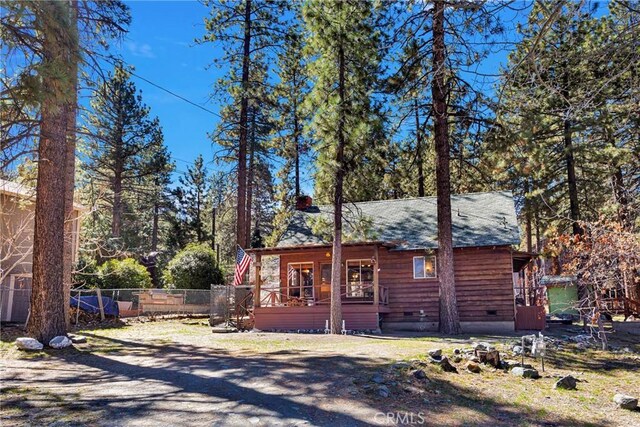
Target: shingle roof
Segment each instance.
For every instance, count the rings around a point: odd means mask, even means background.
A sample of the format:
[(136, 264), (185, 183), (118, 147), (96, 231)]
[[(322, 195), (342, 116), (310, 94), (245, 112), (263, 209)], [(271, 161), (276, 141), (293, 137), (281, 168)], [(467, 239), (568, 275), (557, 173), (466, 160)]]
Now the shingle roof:
[[(344, 204), (343, 212), (345, 219), (344, 230), (346, 234), (354, 232), (350, 224), (358, 223), (358, 218), (367, 220), (371, 232), (359, 240), (377, 240), (394, 244), (397, 249), (428, 249), (437, 248), (437, 206), (435, 196)], [(467, 247), (517, 245), (520, 241), (519, 231), (512, 193), (505, 191), (452, 195), (452, 227), (454, 247)], [(326, 222), (332, 221), (333, 206), (315, 206), (303, 211), (296, 211), (287, 229), (277, 246), (282, 247), (311, 244), (330, 243), (312, 232), (312, 228), (319, 218)]]
[[(36, 195), (36, 189), (28, 185), (2, 179), (0, 179), (0, 194), (5, 194), (9, 196), (16, 197), (24, 199), (31, 200), (35, 199)], [(74, 209), (80, 211), (84, 211), (88, 210), (82, 205), (74, 202)]]

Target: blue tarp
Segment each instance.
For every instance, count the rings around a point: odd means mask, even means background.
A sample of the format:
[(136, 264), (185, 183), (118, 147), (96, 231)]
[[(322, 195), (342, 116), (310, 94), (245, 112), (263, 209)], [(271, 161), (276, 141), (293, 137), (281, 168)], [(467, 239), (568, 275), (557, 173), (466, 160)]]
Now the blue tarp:
[[(98, 296), (80, 296), (80, 309), (87, 312), (92, 313), (99, 313)], [(103, 296), (102, 301), (105, 315), (114, 316), (119, 316), (118, 304), (111, 298)], [(71, 297), (70, 302), (70, 306), (76, 308), (78, 307), (78, 297)]]

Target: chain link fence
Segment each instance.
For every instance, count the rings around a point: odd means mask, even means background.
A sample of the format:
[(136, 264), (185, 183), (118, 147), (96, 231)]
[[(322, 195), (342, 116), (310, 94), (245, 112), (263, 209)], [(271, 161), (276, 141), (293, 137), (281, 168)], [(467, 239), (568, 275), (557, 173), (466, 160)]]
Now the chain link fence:
[[(237, 305), (245, 301), (252, 288), (247, 287), (236, 287), (229, 285), (212, 285), (209, 290), (193, 289), (98, 289), (79, 288), (71, 289), (71, 324), (92, 324), (110, 320), (149, 317), (193, 316), (208, 317), (210, 325), (219, 325), (237, 317)], [(0, 321), (25, 324), (29, 315), (31, 288), (31, 283), (20, 284), (16, 281), (11, 287), (0, 285)], [(244, 304), (241, 311), (247, 309)]]

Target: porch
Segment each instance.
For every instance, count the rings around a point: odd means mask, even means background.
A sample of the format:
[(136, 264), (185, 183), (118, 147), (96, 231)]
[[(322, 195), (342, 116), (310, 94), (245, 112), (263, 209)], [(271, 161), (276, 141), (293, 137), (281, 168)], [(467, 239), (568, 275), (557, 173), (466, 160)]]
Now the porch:
[[(252, 250), (254, 257), (253, 270), (249, 280), (254, 284), (254, 308), (255, 328), (263, 330), (286, 329), (324, 329), (329, 318), (331, 298), (332, 263), (330, 249), (326, 244), (313, 247), (275, 248)], [(365, 243), (356, 245), (345, 245), (341, 262), (340, 285), (343, 318), (347, 329), (379, 329), (379, 314), (389, 312), (389, 288), (379, 285), (379, 276), (378, 243)]]

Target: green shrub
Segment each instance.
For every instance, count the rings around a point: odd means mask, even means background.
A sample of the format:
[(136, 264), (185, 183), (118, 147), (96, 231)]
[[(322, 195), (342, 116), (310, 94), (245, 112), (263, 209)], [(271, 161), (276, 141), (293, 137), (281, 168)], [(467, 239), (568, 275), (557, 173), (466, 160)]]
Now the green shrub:
[(210, 285), (215, 284), (222, 284), (224, 280), (223, 274), (217, 265), (214, 251), (205, 244), (190, 244), (184, 249), (178, 252), (172, 260), (167, 265), (163, 274), (163, 280), (166, 287), (173, 287), (181, 289), (210, 289)]
[(131, 258), (127, 258), (122, 260), (112, 259), (107, 261), (98, 267), (98, 271), (100, 280), (100, 287), (106, 289), (141, 288), (150, 288), (152, 285), (151, 277), (147, 269), (137, 261)]

